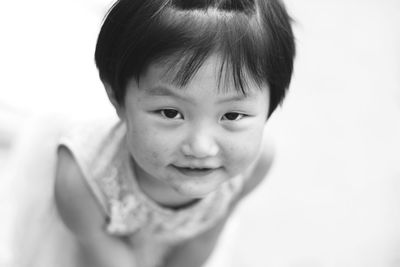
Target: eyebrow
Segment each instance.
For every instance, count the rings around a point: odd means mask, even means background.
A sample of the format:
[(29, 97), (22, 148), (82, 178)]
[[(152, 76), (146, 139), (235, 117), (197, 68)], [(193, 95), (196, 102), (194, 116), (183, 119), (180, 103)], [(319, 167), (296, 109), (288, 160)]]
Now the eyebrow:
[[(177, 98), (184, 101), (192, 103), (194, 103), (195, 102), (191, 99), (181, 95), (168, 87), (164, 86), (157, 86), (146, 89), (146, 93), (151, 96), (164, 96)], [(235, 102), (241, 102), (239, 101), (247, 100), (253, 98), (252, 94), (245, 95), (243, 94), (239, 94), (231, 96), (218, 100), (217, 104), (218, 103)]]

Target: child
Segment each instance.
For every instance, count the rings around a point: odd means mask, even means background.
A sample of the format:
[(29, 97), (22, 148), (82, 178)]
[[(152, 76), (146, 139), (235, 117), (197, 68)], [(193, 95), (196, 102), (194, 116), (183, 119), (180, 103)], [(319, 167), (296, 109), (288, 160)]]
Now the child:
[[(262, 140), (265, 122), (283, 98), (290, 82), (295, 51), (294, 40), (289, 18), (280, 0), (120, 0), (112, 7), (105, 20), (98, 38), (95, 56), (101, 79), (119, 118), (118, 122), (77, 127), (64, 134), (58, 147), (54, 191), (57, 212), (72, 234), (68, 242), (65, 234), (63, 256), (70, 255), (69, 266), (124, 267), (189, 266), (201, 266), (211, 253), (227, 219), (239, 201), (254, 189), (265, 176), (272, 159), (271, 150), (266, 146), (263, 150)], [(58, 266), (68, 265), (60, 258)]]

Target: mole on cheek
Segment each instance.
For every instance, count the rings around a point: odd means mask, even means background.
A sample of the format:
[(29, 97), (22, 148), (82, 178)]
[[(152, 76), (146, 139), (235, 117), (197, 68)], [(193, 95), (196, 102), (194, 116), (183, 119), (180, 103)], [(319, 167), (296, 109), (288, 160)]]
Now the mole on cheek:
[(158, 159), (158, 153), (157, 152), (153, 152), (151, 153), (152, 159)]

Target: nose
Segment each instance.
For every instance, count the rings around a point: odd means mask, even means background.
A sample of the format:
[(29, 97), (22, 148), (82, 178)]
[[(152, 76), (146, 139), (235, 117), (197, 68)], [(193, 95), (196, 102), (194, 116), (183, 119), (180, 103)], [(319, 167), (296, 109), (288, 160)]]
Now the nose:
[(197, 158), (203, 158), (212, 157), (217, 155), (219, 151), (219, 147), (215, 137), (212, 133), (212, 131), (208, 129), (192, 129), (182, 145), (182, 153), (186, 156)]

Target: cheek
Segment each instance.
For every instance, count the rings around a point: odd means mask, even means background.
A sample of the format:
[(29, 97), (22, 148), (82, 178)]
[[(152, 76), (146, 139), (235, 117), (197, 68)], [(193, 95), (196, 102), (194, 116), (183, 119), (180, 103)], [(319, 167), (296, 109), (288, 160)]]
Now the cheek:
[(127, 134), (127, 141), (130, 152), (134, 159), (141, 165), (150, 165), (154, 167), (162, 166), (164, 162), (168, 159), (171, 150), (167, 141), (159, 132), (154, 131), (149, 128), (145, 127), (134, 127), (136, 128), (129, 127)]
[(230, 168), (233, 172), (238, 173), (243, 172), (247, 168), (255, 161), (261, 149), (262, 137), (263, 130), (258, 130), (256, 131), (250, 132), (237, 138), (231, 139), (229, 143), (226, 147), (226, 156), (227, 163)]

